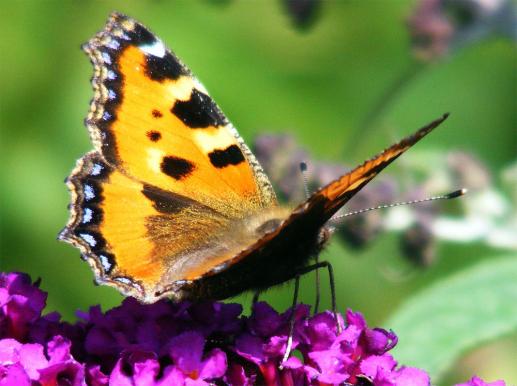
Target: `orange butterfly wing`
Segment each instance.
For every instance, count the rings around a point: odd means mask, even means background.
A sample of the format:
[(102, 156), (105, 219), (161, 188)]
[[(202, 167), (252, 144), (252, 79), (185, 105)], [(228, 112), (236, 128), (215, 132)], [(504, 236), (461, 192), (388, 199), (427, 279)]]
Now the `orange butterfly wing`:
[(276, 203), (273, 190), (266, 175), (237, 132), (199, 82), (174, 54), (167, 50), (161, 41), (140, 24), (124, 15), (113, 13), (104, 30), (83, 47), (96, 67), (93, 82), (95, 96), (86, 122), (97, 150), (101, 152), (107, 162), (133, 178), (191, 198), (223, 213), (238, 217)]
[(274, 192), (266, 175), (235, 129), (190, 71), (155, 36), (138, 22), (114, 12), (103, 30), (82, 48), (89, 54), (95, 70), (93, 81), (94, 97), (86, 122), (95, 150), (80, 159), (67, 182), (72, 195), (70, 220), (58, 238), (76, 246), (92, 267), (99, 283), (114, 286), (122, 292), (148, 302), (157, 301), (161, 288), (172, 283), (183, 283), (186, 270), (199, 266), (200, 260), (216, 266), (235, 253), (233, 244), (221, 243), (221, 237), (233, 222), (277, 205)]

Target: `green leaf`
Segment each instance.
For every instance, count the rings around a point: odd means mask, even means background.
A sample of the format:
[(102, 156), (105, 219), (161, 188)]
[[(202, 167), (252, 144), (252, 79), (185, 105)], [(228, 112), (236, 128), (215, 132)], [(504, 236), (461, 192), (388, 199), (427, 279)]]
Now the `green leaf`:
[(466, 351), (488, 341), (517, 330), (517, 256), (512, 256), (490, 258), (475, 266), (443, 280), (417, 294), (399, 308), (386, 325), (397, 333), (400, 339), (393, 355), (401, 364), (418, 367), (428, 371), (435, 382)]

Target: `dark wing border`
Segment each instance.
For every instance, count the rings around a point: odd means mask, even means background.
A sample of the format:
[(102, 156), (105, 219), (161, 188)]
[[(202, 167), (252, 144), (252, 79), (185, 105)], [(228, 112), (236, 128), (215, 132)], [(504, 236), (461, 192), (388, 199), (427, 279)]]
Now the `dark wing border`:
[(98, 284), (106, 284), (116, 287), (124, 294), (140, 298), (145, 294), (143, 286), (138, 282), (130, 278), (116, 275), (117, 268), (116, 257), (108, 251), (108, 244), (98, 229), (103, 217), (103, 211), (101, 205), (103, 200), (102, 193), (102, 183), (108, 179), (110, 174), (114, 169), (104, 161), (102, 155), (95, 151), (88, 153), (78, 160), (71, 174), (65, 181), (71, 195), (71, 201), (69, 205), (70, 217), (68, 223), (58, 235), (58, 240), (72, 244), (80, 250), (82, 259), (88, 262), (94, 273), (95, 279)]

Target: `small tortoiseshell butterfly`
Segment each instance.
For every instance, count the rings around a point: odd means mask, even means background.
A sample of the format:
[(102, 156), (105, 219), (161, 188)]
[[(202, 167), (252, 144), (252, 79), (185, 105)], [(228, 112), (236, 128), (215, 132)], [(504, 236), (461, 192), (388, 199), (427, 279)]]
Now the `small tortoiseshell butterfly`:
[(330, 235), (327, 222), (343, 205), (384, 168), (443, 121), (447, 115), (433, 122), (316, 192), (294, 209), (280, 206), (267, 176), (236, 130), (187, 67), (146, 28), (131, 18), (114, 12), (103, 30), (82, 47), (90, 57), (95, 69), (93, 80), (94, 96), (86, 122), (95, 150), (79, 159), (67, 182), (72, 198), (70, 220), (58, 238), (79, 247), (84, 259), (91, 265), (98, 283), (113, 286), (123, 293), (150, 304), (165, 296), (174, 299), (222, 299), (250, 289), (261, 290), (291, 279), (298, 275), (320, 251)]

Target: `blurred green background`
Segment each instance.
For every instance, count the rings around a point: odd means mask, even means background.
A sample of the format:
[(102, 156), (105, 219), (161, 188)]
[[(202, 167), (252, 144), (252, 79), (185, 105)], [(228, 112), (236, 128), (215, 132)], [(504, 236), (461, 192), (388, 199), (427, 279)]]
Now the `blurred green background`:
[[(56, 241), (56, 235), (67, 221), (69, 196), (63, 181), (78, 158), (92, 147), (83, 123), (93, 93), (89, 82), (93, 69), (79, 47), (102, 28), (110, 11), (116, 10), (127, 14), (149, 26), (196, 74), (249, 144), (257, 134), (268, 132), (291, 132), (318, 158), (357, 164), (392, 142), (447, 111), (453, 113), (445, 124), (412, 151), (461, 149), (475, 153), (495, 173), (515, 159), (517, 151), (517, 84), (515, 43), (499, 37), (488, 38), (462, 48), (433, 63), (419, 66), (417, 76), (411, 76), (414, 66), (406, 20), (416, 5), (414, 1), (324, 1), (312, 25), (304, 30), (295, 28), (281, 1), (24, 1), (1, 2), (0, 120), (1, 241), (0, 269), (29, 272), (33, 278), (42, 277), (42, 288), (49, 292), (48, 310), (58, 310), (67, 319), (73, 319), (75, 311), (100, 302), (104, 309), (117, 305), (122, 299), (113, 289), (93, 286), (91, 271), (73, 247)], [(437, 263), (401, 282), (392, 281), (378, 268), (401, 263), (396, 237), (387, 234), (363, 251), (353, 251), (336, 240), (323, 255), (336, 269), (339, 310), (350, 308), (363, 312), (371, 326), (382, 325), (409, 296), (444, 277), (472, 265), (496, 252), (481, 244), (440, 244)], [(490, 379), (501, 378), (517, 384), (517, 337), (515, 333), (470, 353), (453, 365), (442, 383), (464, 380), (475, 373)], [(289, 306), (292, 296), (292, 284), (270, 290), (264, 297), (281, 311)], [(399, 78), (404, 83), (371, 120), (368, 129), (359, 129), (378, 101)], [(304, 279), (301, 300), (312, 303), (315, 288), (311, 277)], [(323, 306), (330, 306), (328, 291), (323, 294)], [(236, 300), (249, 304), (250, 294)], [(397, 165), (387, 172), (397, 177)]]

